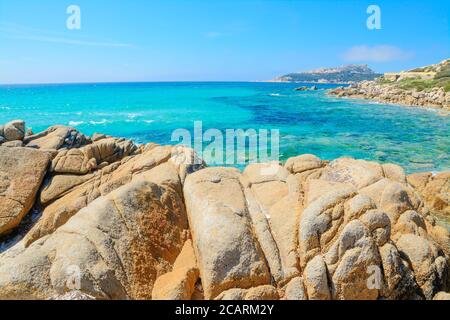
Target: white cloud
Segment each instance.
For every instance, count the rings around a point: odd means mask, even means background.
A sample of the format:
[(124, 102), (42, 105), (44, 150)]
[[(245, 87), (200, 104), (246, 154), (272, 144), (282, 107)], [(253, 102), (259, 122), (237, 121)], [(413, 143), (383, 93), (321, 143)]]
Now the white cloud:
[(107, 47), (133, 47), (132, 44), (116, 42), (99, 41), (83, 37), (67, 37), (66, 34), (51, 32), (44, 30), (32, 28), (21, 25), (9, 23), (0, 23), (0, 31), (2, 36), (10, 39), (25, 40), (44, 42), (72, 45), (88, 46)]
[(42, 36), (14, 36), (10, 38), (17, 39), (28, 40), (44, 42), (64, 44), (75, 45), (87, 46), (108, 47), (132, 47), (132, 45), (127, 43), (109, 42), (105, 42), (89, 41), (81, 40), (66, 38), (62, 38)]
[(370, 47), (366, 45), (360, 45), (358, 46), (354, 46), (349, 49), (344, 53), (343, 57), (346, 61), (355, 62), (386, 62), (398, 60), (404, 60), (409, 58), (412, 56), (412, 52), (407, 52), (395, 46), (387, 45), (379, 45)]

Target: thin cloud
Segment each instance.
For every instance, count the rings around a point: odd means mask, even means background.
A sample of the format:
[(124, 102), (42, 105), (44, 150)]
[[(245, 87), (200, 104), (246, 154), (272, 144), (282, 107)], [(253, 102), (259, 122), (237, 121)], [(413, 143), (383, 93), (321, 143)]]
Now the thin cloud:
[(76, 38), (68, 37), (59, 33), (50, 32), (43, 30), (31, 28), (24, 26), (15, 24), (7, 23), (0, 23), (0, 31), (4, 37), (11, 39), (36, 41), (52, 43), (72, 45), (88, 46), (105, 47), (133, 47), (133, 45), (128, 43), (115, 42), (99, 41), (81, 37)]
[(225, 36), (228, 34), (225, 33), (213, 31), (209, 31), (211, 32), (206, 32), (204, 35), (206, 38), (213, 39)]
[(96, 42), (80, 40), (73, 39), (67, 38), (60, 38), (41, 36), (15, 36), (10, 38), (35, 41), (54, 43), (74, 45), (90, 46), (105, 47), (132, 47), (132, 45), (127, 43), (107, 42)]
[(404, 60), (408, 59), (412, 56), (412, 52), (407, 52), (395, 46), (387, 45), (380, 45), (371, 47), (366, 45), (360, 45), (352, 47), (345, 52), (343, 56), (344, 60), (351, 62), (387, 62), (399, 60)]

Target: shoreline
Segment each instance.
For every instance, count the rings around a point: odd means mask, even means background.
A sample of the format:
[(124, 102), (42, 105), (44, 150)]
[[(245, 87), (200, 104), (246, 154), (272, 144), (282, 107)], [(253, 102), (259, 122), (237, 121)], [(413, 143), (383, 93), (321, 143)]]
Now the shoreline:
[(335, 89), (328, 89), (326, 95), (339, 99), (346, 100), (344, 99), (359, 101), (371, 104), (386, 105), (398, 107), (403, 108), (409, 108), (413, 110), (423, 110), (428, 112), (432, 112), (445, 117), (450, 115), (450, 110), (445, 110), (436, 106), (420, 106), (403, 103), (397, 102), (391, 102), (384, 100), (380, 100), (376, 98), (371, 98), (360, 96), (344, 96), (340, 97), (335, 94), (331, 94), (328, 92)]
[(326, 95), (334, 96), (341, 98), (347, 98), (362, 99), (394, 105), (412, 107), (426, 109), (432, 109), (443, 112), (443, 115), (450, 115), (450, 92), (446, 92), (441, 88), (434, 88), (429, 91), (403, 90), (392, 85), (380, 84), (373, 81), (364, 81), (357, 84), (346, 87), (340, 87), (328, 90)]

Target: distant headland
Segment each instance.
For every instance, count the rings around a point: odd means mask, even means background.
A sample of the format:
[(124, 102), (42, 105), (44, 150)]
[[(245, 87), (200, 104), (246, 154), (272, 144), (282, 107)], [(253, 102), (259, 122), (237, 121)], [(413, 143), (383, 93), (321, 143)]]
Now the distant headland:
[(349, 84), (366, 80), (372, 80), (383, 75), (375, 72), (366, 65), (345, 65), (345, 66), (330, 68), (325, 68), (295, 73), (290, 73), (278, 77), (268, 82), (295, 82), (318, 83), (347, 84)]

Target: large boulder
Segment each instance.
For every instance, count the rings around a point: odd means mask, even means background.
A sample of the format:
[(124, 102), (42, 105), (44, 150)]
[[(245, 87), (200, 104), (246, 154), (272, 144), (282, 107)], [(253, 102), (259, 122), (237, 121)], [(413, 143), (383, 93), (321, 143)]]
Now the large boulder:
[(172, 271), (161, 276), (156, 280), (153, 288), (152, 295), (152, 300), (190, 300), (196, 288), (194, 288), (199, 277), (199, 272), (194, 251), (191, 240), (187, 240), (180, 254), (177, 258), (173, 266)]
[(274, 279), (278, 285), (282, 285), (286, 283), (292, 278), (300, 274), (298, 264), (298, 257), (296, 249), (298, 244), (297, 237), (297, 224), (301, 210), (301, 198), (300, 191), (291, 185), (296, 183), (288, 170), (277, 163), (273, 162), (268, 164), (250, 164), (244, 171), (243, 180), (247, 183), (245, 186), (245, 194), (251, 219), (254, 227), (255, 233), (265, 255), (269, 268)]
[(52, 126), (46, 130), (34, 135), (31, 135), (24, 138), (24, 143), (29, 147), (43, 149), (52, 149), (57, 150), (63, 148), (68, 148), (68, 149), (81, 147), (91, 142), (90, 138), (79, 132), (75, 128), (64, 126)]
[(248, 289), (235, 288), (224, 291), (220, 295), (216, 297), (216, 300), (254, 300), (252, 301), (259, 300), (279, 300), (279, 294), (276, 288), (270, 285), (263, 285), (261, 286), (255, 287)]
[(16, 227), (32, 207), (37, 193), (48, 167), (50, 159), (48, 154), (35, 150), (24, 148), (12, 148), (0, 147), (0, 234), (7, 232)]
[(95, 170), (100, 166), (105, 166), (120, 160), (125, 157), (133, 154), (137, 149), (136, 145), (131, 140), (109, 138), (107, 139), (103, 139), (78, 149), (65, 149), (60, 151), (52, 162), (51, 171), (56, 173), (69, 174), (85, 174)]
[(24, 140), (23, 139), (25, 135), (25, 122), (21, 120), (14, 120), (4, 125), (3, 134), (3, 135), (7, 141), (22, 140)]
[(365, 187), (376, 182), (384, 177), (384, 172), (382, 166), (378, 163), (362, 160), (356, 160), (352, 158), (340, 158), (329, 163), (329, 164), (322, 172), (321, 179), (324, 180), (343, 183), (347, 183), (352, 185), (358, 189)]
[(314, 155), (309, 154), (306, 154), (290, 158), (286, 161), (285, 168), (290, 172), (294, 174), (320, 168), (326, 163), (322, 161), (322, 160)]
[(80, 211), (64, 225), (51, 234), (41, 239), (26, 249), (21, 242), (0, 257), (0, 299), (44, 299), (73, 290), (78, 290), (97, 299), (150, 299), (154, 283), (157, 277), (170, 271), (188, 236), (188, 223), (183, 203), (182, 186), (176, 167), (167, 163), (134, 177), (130, 182), (105, 196), (99, 198)]
[(270, 275), (260, 245), (255, 237), (250, 216), (248, 211), (245, 197), (240, 179), (241, 175), (237, 169), (227, 168), (207, 168), (188, 176), (185, 182), (184, 189), (185, 200), (195, 249), (206, 299), (213, 299), (223, 291), (232, 288), (240, 288), (244, 289), (270, 283)]
[(421, 195), (426, 204), (430, 210), (443, 214), (450, 215), (450, 171), (445, 171), (437, 174), (427, 173), (418, 173), (412, 174), (407, 177), (409, 183), (416, 188), (416, 189)]
[[(42, 216), (25, 237), (25, 243), (27, 246), (38, 239), (55, 231), (60, 226), (67, 222), (66, 221), (80, 210), (99, 197), (104, 196), (116, 189), (130, 182), (134, 176), (149, 170), (170, 160), (172, 152), (172, 147), (168, 146), (158, 146), (153, 144), (146, 146), (142, 153), (134, 156), (125, 157), (120, 161), (111, 164), (90, 174), (84, 175), (68, 175), (64, 174), (54, 176), (45, 183), (41, 195), (41, 200), (46, 205), (43, 210)], [(183, 178), (185, 174), (185, 166), (175, 164), (179, 171)]]

